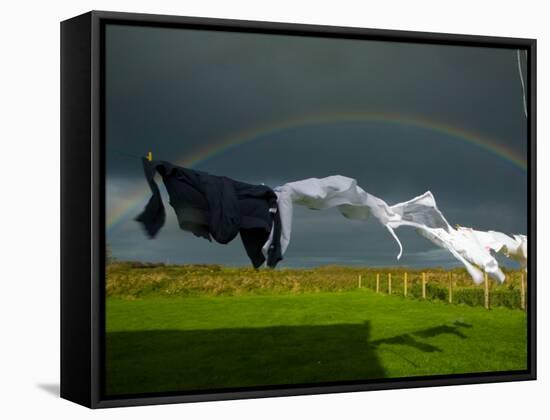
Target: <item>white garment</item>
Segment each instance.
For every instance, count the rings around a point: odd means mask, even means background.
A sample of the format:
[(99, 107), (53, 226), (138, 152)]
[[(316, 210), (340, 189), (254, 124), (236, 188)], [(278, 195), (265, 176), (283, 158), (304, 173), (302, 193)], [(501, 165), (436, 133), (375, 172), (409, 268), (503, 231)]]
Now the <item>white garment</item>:
[[(379, 222), (386, 226), (389, 221), (396, 221), (400, 219), (383, 200), (365, 192), (362, 188), (358, 186), (356, 180), (342, 176), (337, 175), (320, 179), (316, 178), (311, 178), (299, 181), (287, 183), (282, 186), (274, 188), (276, 195), (281, 221), (281, 251), (284, 255), (290, 241), (292, 227), (293, 205), (298, 204), (303, 205), (309, 208), (318, 210), (336, 207), (348, 219), (366, 220), (372, 214)], [(263, 247), (263, 253), (267, 255), (267, 250), (272, 241), (272, 235)]]
[(526, 235), (516, 234), (513, 237), (517, 245), (514, 249), (512, 245), (509, 248), (507, 244), (505, 254), (510, 258), (515, 259), (521, 263), (522, 267), (526, 269), (527, 265), (528, 251), (528, 239)]
[(523, 235), (514, 235), (511, 237), (503, 233), (495, 231), (491, 231), (485, 232), (472, 230), (479, 240), (485, 247), (494, 251), (503, 253), (507, 257), (517, 261), (521, 264), (522, 268), (526, 268), (527, 264), (527, 236)]
[[(484, 280), (480, 268), (500, 282), (504, 281), (504, 275), (500, 269), (496, 260), (491, 253), (491, 249), (498, 253), (505, 245), (508, 255), (526, 255), (526, 236), (516, 235), (515, 238), (525, 238), (525, 246), (521, 240), (514, 247), (511, 242), (501, 245), (504, 239), (478, 231), (466, 228), (455, 229), (450, 225), (437, 207), (434, 197), (429, 191), (408, 201), (390, 206), (383, 200), (363, 190), (354, 179), (338, 175), (320, 179), (313, 178), (287, 183), (274, 189), (277, 196), (281, 222), (281, 234), (280, 241), (282, 255), (286, 250), (290, 241), (292, 227), (293, 205), (298, 204), (317, 210), (336, 207), (347, 219), (366, 220), (371, 215), (387, 228), (399, 245), (398, 260), (402, 253), (402, 245), (393, 230), (404, 225), (416, 228), (417, 232), (437, 245), (447, 250), (464, 265), (474, 281), (479, 284)], [(273, 240), (273, 229), (262, 249), (265, 256)]]
[(450, 225), (438, 208), (432, 193), (429, 191), (408, 201), (391, 206), (391, 209), (401, 216), (401, 220), (396, 222), (389, 222), (390, 227), (411, 226), (416, 228), (417, 232), (431, 241), (436, 245), (447, 250), (463, 264), (474, 281), (479, 284), (483, 281), (483, 275), (477, 266), (501, 283), (506, 278), (500, 269), (496, 260), (491, 254), (490, 249), (486, 249), (470, 229), (463, 228), (455, 229)]

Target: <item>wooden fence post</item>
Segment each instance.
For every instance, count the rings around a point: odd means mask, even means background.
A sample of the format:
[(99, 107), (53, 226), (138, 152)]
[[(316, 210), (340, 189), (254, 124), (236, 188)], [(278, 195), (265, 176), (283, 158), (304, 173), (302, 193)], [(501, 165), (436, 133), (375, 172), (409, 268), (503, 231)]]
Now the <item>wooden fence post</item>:
[(379, 293), (380, 278), (380, 274), (378, 272), (376, 275), (376, 293)]
[(392, 292), (391, 279), (391, 273), (388, 273), (388, 293), (390, 296)]
[(525, 277), (522, 270), (520, 277), (521, 285), (521, 309), (525, 310)]
[(358, 288), (361, 288), (362, 286), (362, 278), (361, 274), (359, 274), (358, 279)]
[(448, 295), (449, 293), (448, 299), (449, 303), (453, 304), (452, 303), (453, 299), (452, 292), (453, 294), (452, 281), (453, 277), (451, 271), (449, 274), (449, 286), (448, 291), (449, 289)]
[(488, 309), (489, 309), (489, 284), (488, 277), (487, 273), (484, 273), (484, 300), (485, 308)]
[(404, 274), (404, 297), (407, 297), (407, 291), (408, 275), (406, 271)]
[(422, 298), (425, 299), (426, 299), (426, 274), (424, 271), (422, 274)]

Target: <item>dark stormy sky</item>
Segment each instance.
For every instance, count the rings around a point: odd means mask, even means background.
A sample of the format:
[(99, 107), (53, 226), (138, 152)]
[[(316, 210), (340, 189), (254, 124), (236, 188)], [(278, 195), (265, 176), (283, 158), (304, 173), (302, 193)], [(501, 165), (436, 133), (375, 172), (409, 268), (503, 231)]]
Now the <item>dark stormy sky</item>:
[[(106, 98), (107, 218), (131, 201), (131, 197), (146, 185), (138, 157), (152, 150), (156, 159), (175, 161), (194, 155), (197, 151), (258, 127), (284, 126), (283, 121), (299, 120), (305, 116), (379, 113), (420, 119), (472, 133), (526, 160), (527, 127), (522, 105), (522, 92), (515, 50), (334, 39), (108, 25), (106, 33)], [(393, 204), (431, 190), (449, 223), (486, 230), (492, 229), (508, 233), (526, 233), (527, 172), (500, 156), (443, 131), (417, 125), (364, 119), (348, 120), (327, 117), (314, 123), (296, 124), (280, 130), (264, 130), (255, 139), (198, 162), (195, 168), (245, 181), (273, 186), (300, 179), (338, 174), (354, 178), (367, 191)], [(366, 223), (344, 219), (336, 210), (314, 211), (296, 207), (292, 239), (281, 267), (333, 264), (382, 266), (396, 264), (397, 245), (375, 219)], [(107, 230), (107, 240), (116, 258), (181, 263), (250, 264), (238, 238), (228, 245), (213, 244), (180, 230), (166, 198), (168, 221), (155, 240), (148, 240), (134, 219), (144, 204), (143, 199)], [(398, 232), (405, 249), (400, 265), (416, 266), (459, 265), (446, 251), (438, 249), (410, 229), (402, 228)]]

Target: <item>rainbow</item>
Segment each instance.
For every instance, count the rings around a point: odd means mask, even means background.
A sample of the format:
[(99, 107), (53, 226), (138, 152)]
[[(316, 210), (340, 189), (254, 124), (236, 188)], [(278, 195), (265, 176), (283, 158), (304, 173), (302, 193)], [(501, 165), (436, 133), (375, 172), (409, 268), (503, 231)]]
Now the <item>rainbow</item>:
[[(527, 165), (524, 157), (520, 156), (511, 149), (478, 134), (457, 127), (416, 116), (408, 116), (399, 114), (363, 112), (332, 112), (323, 114), (304, 115), (262, 125), (241, 131), (204, 147), (175, 161), (175, 164), (191, 168), (209, 159), (222, 154), (231, 149), (264, 138), (268, 135), (287, 130), (301, 127), (331, 123), (352, 122), (368, 122), (381, 123), (420, 128), (443, 134), (442, 138), (451, 141), (462, 141), (474, 146), (483, 151), (497, 156), (523, 171), (526, 171)], [(106, 228), (109, 233), (129, 214), (138, 214), (145, 204), (150, 192), (148, 185), (144, 181), (142, 186), (130, 194), (122, 203), (108, 210)]]

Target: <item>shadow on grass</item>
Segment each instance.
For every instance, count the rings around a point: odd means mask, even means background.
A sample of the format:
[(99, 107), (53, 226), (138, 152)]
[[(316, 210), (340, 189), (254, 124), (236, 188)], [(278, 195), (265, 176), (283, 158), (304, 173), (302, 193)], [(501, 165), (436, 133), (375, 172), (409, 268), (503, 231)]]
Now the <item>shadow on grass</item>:
[(356, 380), (385, 377), (385, 372), (380, 363), (373, 346), (369, 345), (370, 322), (359, 324), (344, 324), (320, 326), (279, 326), (273, 327), (199, 330), (167, 330), (108, 332), (106, 338), (106, 390), (108, 395), (246, 387), (267, 385), (284, 385)]
[(467, 339), (466, 335), (460, 331), (460, 328), (472, 328), (471, 324), (456, 321), (451, 325), (442, 325), (425, 329), (417, 330), (412, 332), (370, 342), (372, 346), (377, 347), (382, 344), (399, 345), (408, 346), (424, 352), (441, 352), (441, 349), (433, 345), (418, 340), (414, 337), (426, 338), (430, 338), (444, 334), (450, 334), (462, 339)]
[(412, 333), (412, 334), (422, 338), (429, 338), (444, 334), (449, 334), (454, 335), (462, 339), (468, 338), (458, 329), (465, 326), (456, 324), (451, 326), (447, 325), (443, 325), (431, 328), (416, 331)]
[(403, 334), (391, 337), (374, 341), (370, 344), (374, 347), (377, 347), (382, 344), (393, 345), (399, 345), (411, 347), (424, 352), (439, 352), (443, 351), (439, 348), (430, 344), (422, 342), (416, 339), (410, 334)]

